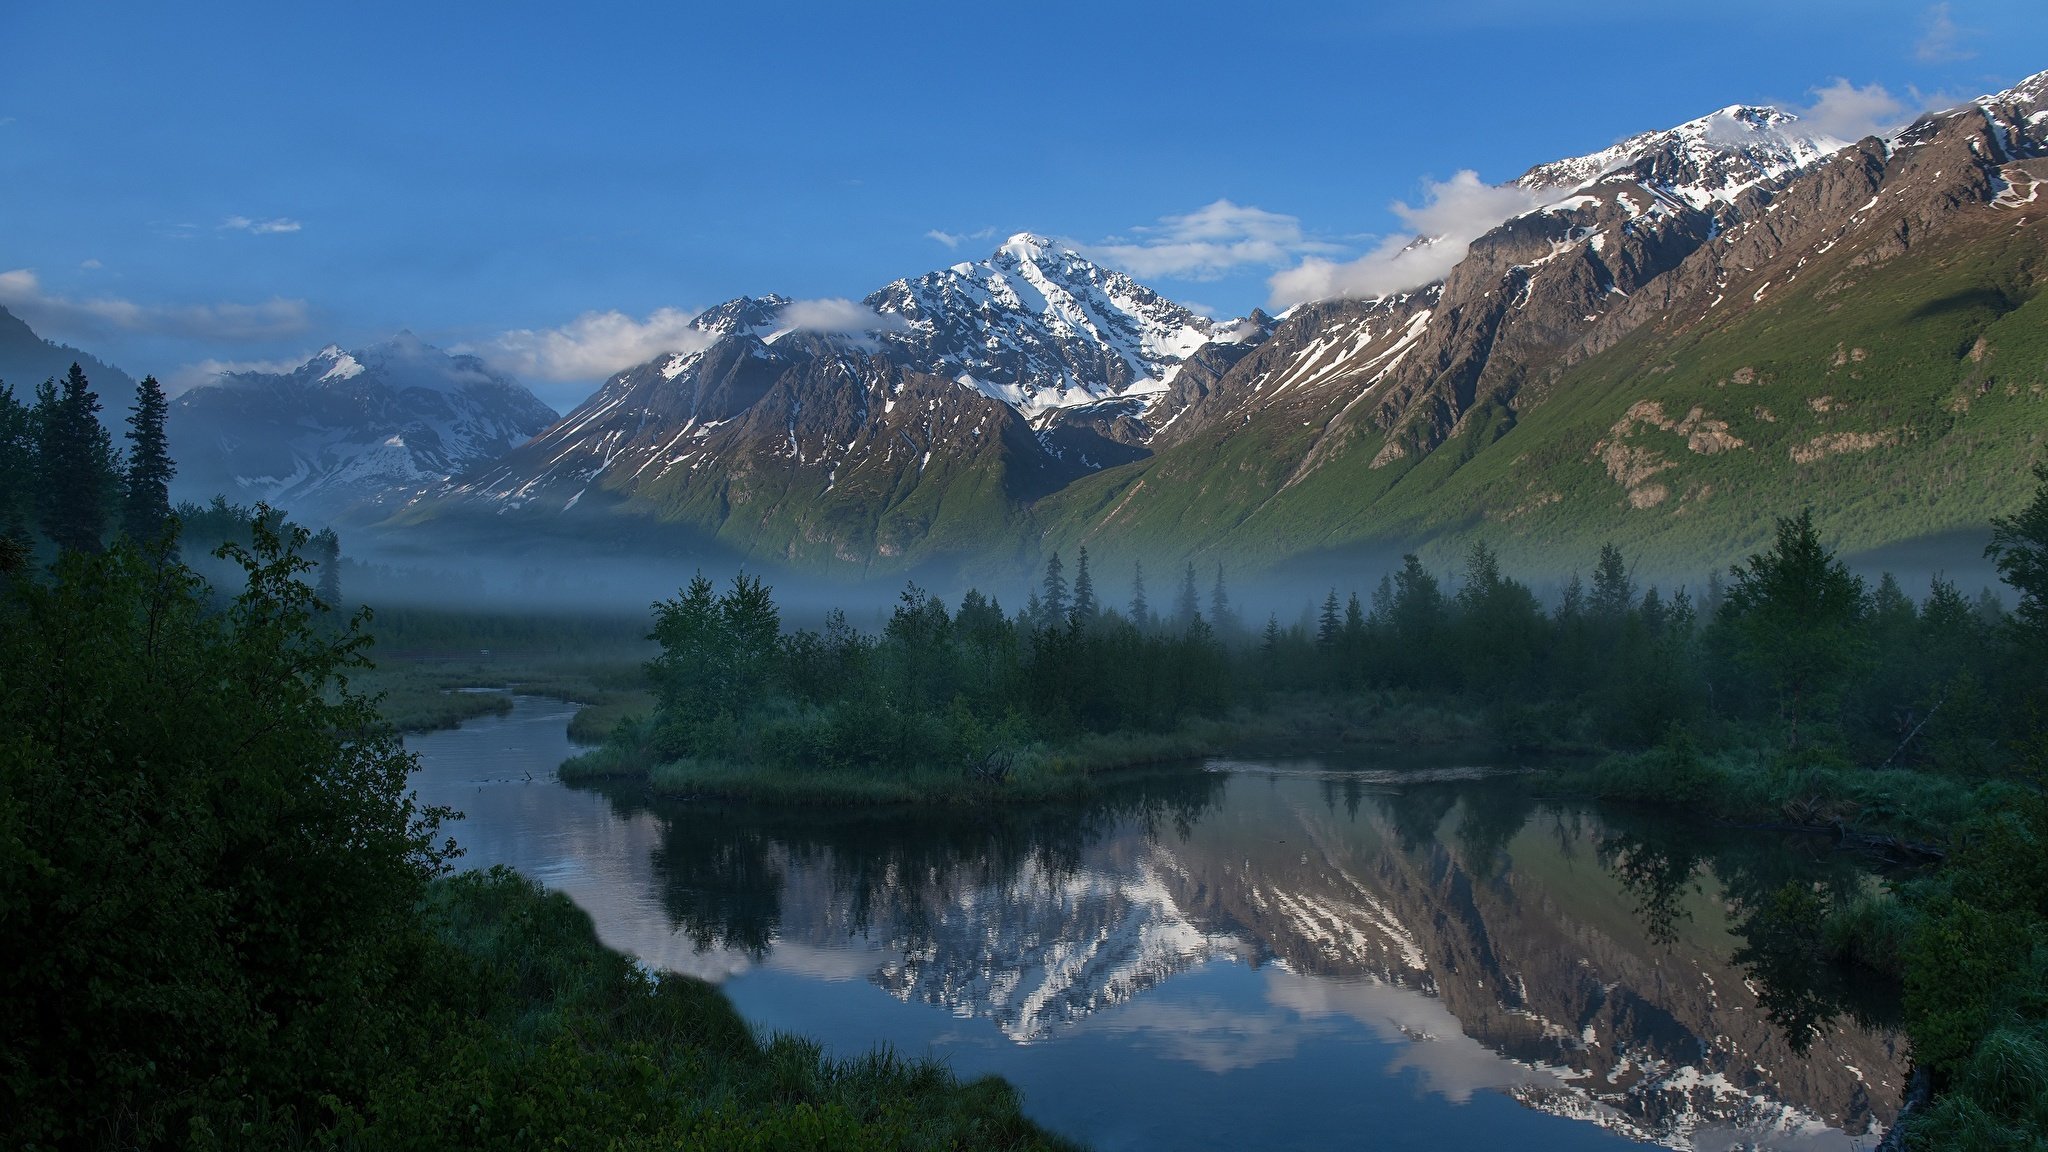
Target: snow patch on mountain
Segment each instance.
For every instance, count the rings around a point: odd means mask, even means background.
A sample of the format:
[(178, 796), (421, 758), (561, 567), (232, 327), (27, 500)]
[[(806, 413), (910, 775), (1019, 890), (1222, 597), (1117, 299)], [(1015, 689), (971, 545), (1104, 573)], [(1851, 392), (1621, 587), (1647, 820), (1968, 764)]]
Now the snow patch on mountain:
[(1773, 107), (1733, 105), (1666, 130), (1643, 133), (1596, 152), (1535, 166), (1514, 183), (1535, 192), (1575, 192), (1607, 176), (1628, 171), (1642, 178), (1647, 186), (1702, 210), (1730, 202), (1746, 189), (1783, 176), (1843, 149), (1848, 142), (1802, 128), (1796, 115)]
[(904, 330), (882, 336), (885, 352), (928, 373), (948, 377), (1018, 409), (1028, 417), (1111, 398), (1157, 393), (1174, 365), (1214, 339), (1242, 339), (1242, 321), (1214, 321), (1168, 299), (1123, 274), (1097, 265), (1072, 249), (1028, 232), (1012, 236), (988, 257), (889, 284), (868, 297), (865, 302), (885, 317), (900, 318)]

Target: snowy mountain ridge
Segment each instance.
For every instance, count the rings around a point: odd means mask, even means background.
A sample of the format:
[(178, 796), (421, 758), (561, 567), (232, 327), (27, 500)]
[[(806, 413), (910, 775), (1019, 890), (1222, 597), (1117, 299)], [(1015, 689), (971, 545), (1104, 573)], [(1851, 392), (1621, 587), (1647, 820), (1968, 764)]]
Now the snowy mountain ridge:
[(179, 465), (179, 492), (204, 500), (219, 493), (239, 502), (262, 500), (316, 517), (334, 517), (385, 503), (401, 491), (415, 491), (502, 455), (551, 423), (556, 414), (519, 383), (495, 371), (474, 355), (450, 355), (405, 331), (390, 340), (351, 352), (331, 344), (288, 372), (228, 372), (173, 399), (168, 430)]

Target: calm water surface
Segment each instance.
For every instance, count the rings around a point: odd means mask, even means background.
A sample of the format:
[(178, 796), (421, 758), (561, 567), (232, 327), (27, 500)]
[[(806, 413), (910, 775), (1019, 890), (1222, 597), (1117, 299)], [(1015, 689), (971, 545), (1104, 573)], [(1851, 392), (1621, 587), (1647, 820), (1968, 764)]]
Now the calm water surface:
[(801, 1032), (848, 1056), (882, 1043), (1012, 1081), (1034, 1119), (1100, 1149), (1371, 1147), (1375, 1149), (1867, 1148), (1897, 1109), (1905, 1053), (1882, 1005), (1857, 1004), (1745, 913), (1784, 883), (1865, 884), (1845, 863), (1801, 842), (1615, 823), (1582, 806), (1533, 803), (1496, 781), (1313, 762), (1227, 762), (1128, 783), (1092, 804), (972, 816), (754, 811), (575, 790), (554, 781), (571, 706), (522, 696), (511, 714), (413, 738), (421, 798), (466, 812), (454, 829), (469, 868), (505, 863), (568, 895), (593, 916), (602, 940), (654, 966), (717, 981), (758, 1029)]

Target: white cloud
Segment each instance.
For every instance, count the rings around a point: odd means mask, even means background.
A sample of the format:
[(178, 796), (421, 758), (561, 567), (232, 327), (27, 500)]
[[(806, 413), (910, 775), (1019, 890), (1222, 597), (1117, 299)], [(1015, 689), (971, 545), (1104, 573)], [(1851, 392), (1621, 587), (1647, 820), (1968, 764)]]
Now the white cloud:
[(1307, 255), (1338, 251), (1335, 246), (1306, 237), (1297, 218), (1221, 199), (1187, 214), (1163, 217), (1157, 225), (1133, 229), (1134, 239), (1112, 238), (1083, 249), (1092, 257), (1117, 266), (1139, 277), (1160, 276), (1202, 280), (1213, 279), (1243, 267), (1276, 267)]
[(160, 380), (167, 394), (173, 396), (212, 382), (223, 374), (251, 372), (275, 374), (287, 373), (301, 366), (309, 359), (310, 354), (295, 357), (263, 360), (238, 360), (206, 359), (176, 368)]
[(104, 267), (102, 262), (95, 258), (88, 258), (80, 263), (79, 268), (89, 270), (98, 270)]
[(994, 228), (983, 228), (970, 233), (953, 233), (938, 229), (926, 231), (925, 236), (943, 245), (949, 249), (957, 249), (962, 242), (972, 240), (978, 241), (992, 238), (995, 234)]
[(1539, 204), (1539, 194), (1511, 185), (1487, 185), (1472, 170), (1462, 170), (1445, 182), (1425, 181), (1425, 201), (1418, 207), (1400, 201), (1389, 206), (1410, 230), (1406, 235), (1386, 237), (1367, 253), (1346, 263), (1312, 257), (1269, 278), (1273, 305), (1284, 307), (1307, 300), (1337, 297), (1371, 297), (1411, 289), (1444, 277), (1465, 255), (1472, 241), (1507, 219)]
[(303, 229), (300, 221), (282, 217), (265, 220), (254, 219), (246, 216), (237, 215), (226, 218), (217, 228), (223, 231), (242, 231), (257, 235), (264, 235), (295, 233)]
[(1814, 102), (1806, 108), (1794, 109), (1803, 124), (1812, 130), (1841, 140), (1856, 141), (1871, 135), (1886, 136), (1903, 125), (1909, 107), (1878, 83), (1859, 88), (1843, 78), (1837, 78), (1828, 86), (1812, 90)]
[(153, 333), (186, 338), (231, 341), (257, 341), (277, 339), (303, 331), (309, 323), (307, 304), (302, 300), (277, 298), (259, 304), (214, 304), (173, 306), (145, 305), (112, 296), (77, 300), (44, 291), (33, 269), (0, 272), (0, 303), (46, 334), (94, 336), (116, 331)]
[(859, 335), (874, 331), (904, 331), (907, 326), (902, 317), (894, 314), (879, 314), (866, 305), (843, 297), (793, 301), (778, 313), (777, 324), (784, 329), (843, 335)]
[(1915, 46), (1915, 58), (1926, 63), (1950, 63), (1973, 58), (1977, 53), (1962, 47), (1960, 41), (1974, 31), (1957, 26), (1952, 18), (1950, 3), (1943, 2), (1932, 5), (1924, 15), (1921, 35)]
[(539, 330), (523, 329), (504, 332), (478, 352), (494, 364), (524, 378), (561, 382), (600, 380), (665, 353), (689, 353), (707, 347), (715, 338), (690, 324), (697, 314), (672, 308), (661, 308), (639, 321), (619, 311), (588, 312), (557, 328)]

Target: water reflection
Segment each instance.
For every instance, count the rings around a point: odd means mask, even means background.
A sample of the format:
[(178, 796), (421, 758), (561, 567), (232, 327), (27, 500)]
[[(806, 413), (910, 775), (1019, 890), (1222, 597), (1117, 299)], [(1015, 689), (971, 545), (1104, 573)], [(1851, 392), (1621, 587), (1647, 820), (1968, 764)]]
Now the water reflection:
[[(765, 1024), (946, 1052), (968, 1071), (997, 1070), (1022, 1085), (1034, 1115), (1102, 1146), (1229, 1146), (1354, 1142), (1363, 1123), (1392, 1145), (1598, 1147), (1615, 1135), (1684, 1147), (1867, 1147), (1897, 1107), (1902, 1056), (1880, 1006), (1858, 1003), (1831, 1028), (1852, 982), (1816, 980), (1792, 894), (1864, 882), (1844, 861), (1762, 836), (1713, 834), (1534, 801), (1498, 782), (1290, 764), (1228, 764), (1125, 782), (1088, 806), (948, 814), (761, 812), (545, 787), (560, 805), (493, 803), (457, 834), (567, 890), (595, 916), (607, 940), (662, 966), (727, 980), (742, 1008)], [(1136, 1119), (1110, 1103), (1142, 1090), (1175, 1107)]]

